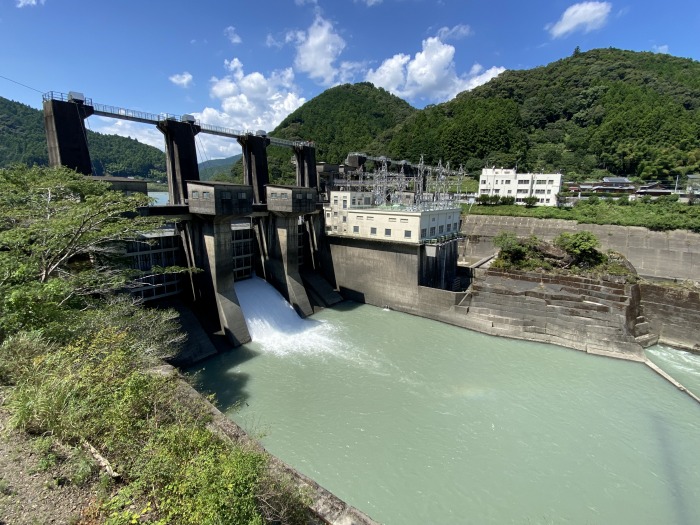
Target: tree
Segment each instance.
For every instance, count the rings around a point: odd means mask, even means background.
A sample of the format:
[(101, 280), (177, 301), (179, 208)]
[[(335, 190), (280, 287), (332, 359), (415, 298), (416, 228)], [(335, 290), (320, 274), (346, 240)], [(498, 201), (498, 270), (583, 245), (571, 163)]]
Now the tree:
[(538, 198), (534, 196), (530, 196), (523, 198), (523, 202), (527, 208), (535, 207), (538, 202)]
[(147, 205), (148, 197), (142, 194), (128, 195), (110, 189), (107, 183), (95, 181), (65, 168), (15, 166), (0, 170), (0, 340), (10, 324), (16, 329), (42, 326), (46, 322), (58, 321), (62, 307), (72, 301), (80, 308), (95, 294), (110, 293), (123, 287), (130, 277), (128, 271), (114, 267), (123, 250), (119, 241), (135, 238), (162, 225), (163, 219), (141, 216), (138, 212), (139, 207)]
[(582, 265), (589, 264), (593, 265), (597, 264), (601, 261), (602, 255), (597, 249), (600, 244), (599, 239), (591, 232), (586, 230), (573, 233), (564, 232), (555, 238), (554, 244), (565, 251), (573, 258), (573, 264), (578, 265)]

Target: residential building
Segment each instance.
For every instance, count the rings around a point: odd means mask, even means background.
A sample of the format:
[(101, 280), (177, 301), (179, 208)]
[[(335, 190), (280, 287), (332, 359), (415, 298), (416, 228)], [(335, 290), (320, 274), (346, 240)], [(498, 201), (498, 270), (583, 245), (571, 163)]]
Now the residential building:
[(515, 169), (495, 168), (484, 168), (480, 177), (479, 190), (479, 195), (497, 195), (503, 197), (514, 197), (516, 204), (524, 204), (524, 198), (536, 196), (538, 206), (557, 206), (556, 196), (561, 191), (562, 177), (560, 173), (553, 174), (533, 173), (517, 173)]

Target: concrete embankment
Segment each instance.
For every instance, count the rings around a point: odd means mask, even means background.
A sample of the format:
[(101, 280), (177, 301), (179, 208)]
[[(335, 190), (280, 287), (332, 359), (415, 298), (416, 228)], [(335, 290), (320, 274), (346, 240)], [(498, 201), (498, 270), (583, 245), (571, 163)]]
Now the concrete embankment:
[(700, 353), (700, 293), (686, 289), (644, 283), (640, 285), (641, 301), (644, 313), (650, 324), (650, 332), (658, 335), (659, 343), (694, 352)]
[(502, 231), (510, 231), (522, 237), (534, 235), (541, 239), (550, 241), (563, 232), (590, 231), (595, 234), (600, 241), (603, 250), (612, 249), (624, 255), (635, 267), (640, 275), (655, 278), (687, 280), (696, 280), (700, 274), (700, 235), (686, 230), (659, 232), (640, 227), (586, 224), (575, 221), (552, 219), (539, 219), (523, 217), (508, 217), (468, 215), (462, 217), (462, 231), (466, 236), (460, 246), (461, 259), (473, 262), (496, 252), (492, 242), (493, 237)]

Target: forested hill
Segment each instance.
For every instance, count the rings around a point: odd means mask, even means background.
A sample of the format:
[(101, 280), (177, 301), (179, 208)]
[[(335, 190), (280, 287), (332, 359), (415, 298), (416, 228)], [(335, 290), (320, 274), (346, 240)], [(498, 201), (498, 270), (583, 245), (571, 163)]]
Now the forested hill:
[(521, 171), (561, 171), (571, 178), (611, 174), (634, 176), (647, 180), (668, 179), (700, 171), (700, 62), (667, 55), (611, 49), (599, 49), (586, 52), (575, 51), (572, 56), (536, 69), (505, 72), (488, 83), (443, 104), (429, 107), (411, 116), (389, 141), (379, 140), (372, 149), (383, 149), (389, 156), (417, 161), (423, 153), (427, 162), (450, 161), (455, 166), (462, 163), (472, 174), (487, 165), (517, 167)]
[[(43, 118), (43, 112), (26, 105), (0, 97), (0, 167), (6, 167), (18, 163), (30, 165), (48, 165), (48, 157)], [(158, 180), (165, 178), (165, 154), (158, 149), (141, 143), (133, 139), (119, 136), (96, 133), (88, 130), (88, 139), (93, 169), (96, 175), (110, 174), (117, 176), (128, 176)]]
[[(368, 151), (373, 142), (379, 137), (389, 133), (413, 114), (418, 111), (403, 100), (369, 83), (339, 85), (329, 89), (307, 102), (284, 119), (269, 135), (290, 140), (307, 140), (315, 142), (317, 160), (332, 163), (342, 163), (351, 151)], [(268, 152), (271, 180), (283, 182), (292, 182), (294, 174), (294, 168), (290, 161), (292, 154), (287, 148), (269, 147)], [(240, 172), (241, 168), (238, 164), (235, 171)]]

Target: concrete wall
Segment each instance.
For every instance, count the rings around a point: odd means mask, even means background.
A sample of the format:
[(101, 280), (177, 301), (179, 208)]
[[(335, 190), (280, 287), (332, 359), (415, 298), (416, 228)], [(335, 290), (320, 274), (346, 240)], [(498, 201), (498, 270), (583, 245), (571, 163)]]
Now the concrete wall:
[(700, 353), (700, 293), (692, 291), (642, 283), (640, 287), (641, 293), (641, 302), (645, 316), (649, 322), (651, 332), (658, 335), (660, 343)]
[(420, 315), (418, 285), (418, 273), (420, 246), (337, 237), (326, 237), (326, 241), (332, 260), (324, 263), (324, 272), (329, 280), (335, 283), (337, 288), (344, 297), (360, 302), (380, 306), (389, 306), (390, 308)]
[(641, 360), (643, 356), (642, 347), (637, 340), (637, 324), (644, 324), (645, 320), (640, 311), (638, 285), (588, 279), (579, 277), (553, 276), (531, 272), (504, 272), (493, 270), (478, 270), (476, 274), (470, 292), (459, 307), (466, 312), (466, 327), (491, 334), (556, 344), (592, 353)]
[(534, 235), (545, 240), (551, 240), (562, 232), (590, 231), (598, 237), (604, 250), (612, 249), (624, 254), (642, 276), (687, 280), (696, 280), (700, 274), (700, 235), (684, 230), (665, 232), (651, 231), (645, 228), (604, 225), (581, 224), (575, 221), (551, 219), (539, 219), (519, 217), (501, 217), (466, 215), (462, 222), (462, 232), (467, 235), (460, 247), (460, 259), (472, 263), (496, 252), (491, 239), (501, 231), (511, 231), (520, 236)]

